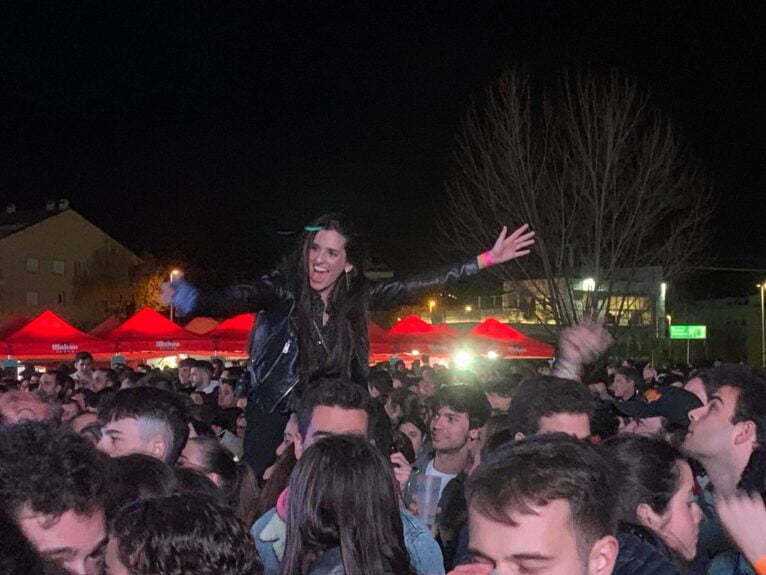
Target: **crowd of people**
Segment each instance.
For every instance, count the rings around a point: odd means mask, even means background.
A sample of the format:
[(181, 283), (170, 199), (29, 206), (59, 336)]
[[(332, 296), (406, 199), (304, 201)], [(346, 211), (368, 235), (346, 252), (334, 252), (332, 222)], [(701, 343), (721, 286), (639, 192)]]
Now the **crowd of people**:
[[(0, 547), (0, 573), (151, 574), (161, 573), (288, 574), (495, 574), (763, 573), (766, 562), (766, 449), (766, 379), (756, 368), (725, 364), (690, 371), (623, 364), (573, 368), (596, 355), (571, 346), (592, 337), (592, 326), (561, 340), (559, 364), (480, 361), (469, 371), (398, 362), (372, 365), (367, 388), (339, 378), (315, 378), (293, 408), (269, 467), (260, 474), (242, 460), (246, 395), (240, 384), (241, 366), (186, 359), (174, 370), (95, 367), (88, 353), (79, 353), (71, 368), (64, 365), (39, 373), (30, 368), (0, 381), (0, 508), (5, 544)], [(418, 484), (424, 475), (438, 482), (436, 513), (427, 514)]]
[(450, 266), (408, 278), (369, 282), (361, 271), (364, 259), (359, 236), (340, 217), (329, 214), (307, 225), (295, 252), (280, 269), (251, 282), (209, 292), (180, 280), (162, 287), (162, 298), (184, 313), (258, 314), (245, 365), (185, 359), (172, 374), (141, 366), (94, 367), (91, 355), (79, 352), (72, 366), (51, 367), (41, 374), (29, 368), (0, 382), (0, 574), (55, 573), (130, 575), (343, 575), (521, 575), (766, 574), (766, 374), (748, 366), (720, 365), (693, 370), (625, 362), (604, 365), (612, 338), (599, 324), (586, 322), (562, 332), (554, 365), (478, 360), (469, 371), (398, 361), (369, 366), (368, 310), (398, 302), (422, 289), (469, 276), (528, 254), (535, 238), (525, 225), (510, 234), (504, 227), (491, 249)]

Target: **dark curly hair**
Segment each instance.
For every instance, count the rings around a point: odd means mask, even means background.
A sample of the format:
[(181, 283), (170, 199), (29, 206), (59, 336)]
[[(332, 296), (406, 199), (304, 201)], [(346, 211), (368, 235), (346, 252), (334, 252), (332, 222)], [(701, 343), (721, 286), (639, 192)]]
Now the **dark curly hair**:
[(0, 434), (0, 506), (13, 518), (22, 507), (27, 507), (36, 513), (57, 518), (71, 509), (79, 514), (86, 514), (103, 507), (106, 488), (106, 473), (107, 457), (98, 451), (84, 438), (74, 433), (60, 431), (43, 424), (28, 422), (6, 427)]
[(120, 508), (126, 504), (142, 498), (162, 496), (174, 493), (178, 486), (177, 478), (173, 469), (163, 461), (149, 455), (138, 453), (134, 453), (110, 459), (107, 465), (108, 488), (105, 508), (108, 518), (113, 517)]
[(466, 413), (469, 420), (469, 428), (474, 429), (481, 428), (486, 422), (491, 414), (491, 407), (483, 392), (475, 387), (464, 385), (457, 385), (443, 388), (436, 394), (434, 401), (435, 405), (434, 413), (443, 407), (447, 407), (459, 413)]
[(237, 575), (246, 574), (259, 575), (263, 573), (263, 567), (254, 542), (246, 525), (233, 515), (232, 510), (209, 495), (197, 494), (181, 494), (137, 501), (123, 508), (110, 524), (110, 536), (118, 541), (118, 557), (132, 575), (153, 575), (160, 572), (166, 575), (184, 575), (190, 573), (197, 575)]

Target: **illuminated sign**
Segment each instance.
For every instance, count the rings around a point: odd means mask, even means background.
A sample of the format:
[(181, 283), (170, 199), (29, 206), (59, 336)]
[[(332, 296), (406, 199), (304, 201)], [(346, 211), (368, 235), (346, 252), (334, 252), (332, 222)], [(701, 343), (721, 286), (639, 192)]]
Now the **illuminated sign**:
[(670, 325), (670, 339), (707, 339), (707, 325)]

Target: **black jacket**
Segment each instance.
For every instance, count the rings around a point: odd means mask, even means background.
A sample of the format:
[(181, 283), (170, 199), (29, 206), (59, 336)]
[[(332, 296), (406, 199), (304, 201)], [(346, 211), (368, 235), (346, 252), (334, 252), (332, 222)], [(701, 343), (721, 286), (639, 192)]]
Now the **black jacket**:
[[(274, 271), (249, 284), (236, 285), (224, 290), (205, 293), (197, 291), (187, 284), (179, 284), (173, 302), (177, 304), (182, 300), (191, 301), (190, 311), (196, 314), (204, 314), (229, 316), (244, 313), (257, 313), (257, 320), (250, 342), (248, 368), (251, 379), (248, 389), (249, 402), (254, 402), (258, 410), (264, 413), (273, 411), (290, 393), (299, 382), (298, 333), (296, 314), (298, 277), (281, 271)], [(370, 308), (383, 309), (405, 301), (422, 289), (471, 276), (478, 272), (478, 264), (475, 257), (465, 262), (402, 279), (393, 279), (370, 283)], [(352, 380), (365, 384), (368, 372), (369, 342), (366, 331), (355, 345), (351, 368)]]
[(619, 546), (619, 551), (616, 563), (612, 575), (681, 575), (681, 571), (670, 559), (670, 553), (662, 542), (642, 527), (622, 525), (617, 535)]

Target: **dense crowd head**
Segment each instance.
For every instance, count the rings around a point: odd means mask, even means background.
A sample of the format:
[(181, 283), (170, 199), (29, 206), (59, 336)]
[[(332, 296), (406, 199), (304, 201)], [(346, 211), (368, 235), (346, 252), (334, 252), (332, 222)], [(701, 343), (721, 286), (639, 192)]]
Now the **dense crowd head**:
[[(738, 525), (718, 503), (743, 491), (766, 492), (766, 384), (760, 371), (748, 367), (724, 365), (683, 374), (631, 366), (595, 369), (579, 382), (536, 369), (485, 362), (473, 373), (426, 365), (380, 364), (373, 369), (366, 387), (342, 378), (320, 377), (303, 388), (274, 454), (275, 464), (259, 477), (242, 459), (247, 397), (240, 366), (184, 359), (175, 372), (104, 367), (82, 354), (69, 370), (29, 371), (0, 383), (0, 510), (7, 541), (19, 541), (16, 555), (0, 554), (0, 563), (7, 572), (98, 574), (106, 563), (111, 574), (188, 573), (443, 573), (465, 562), (501, 574), (522, 572), (620, 574), (626, 563), (650, 556), (680, 572), (722, 564), (724, 556), (700, 536), (703, 506), (710, 522), (720, 522), (732, 536), (726, 550), (747, 562), (746, 550), (737, 541)], [(424, 475), (437, 481), (431, 516)]]

